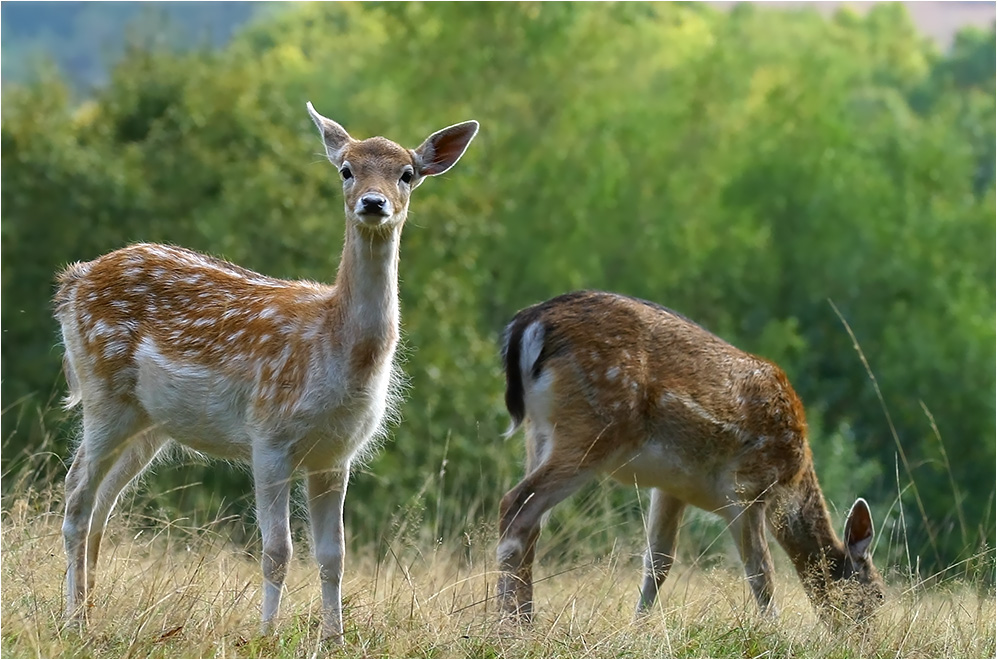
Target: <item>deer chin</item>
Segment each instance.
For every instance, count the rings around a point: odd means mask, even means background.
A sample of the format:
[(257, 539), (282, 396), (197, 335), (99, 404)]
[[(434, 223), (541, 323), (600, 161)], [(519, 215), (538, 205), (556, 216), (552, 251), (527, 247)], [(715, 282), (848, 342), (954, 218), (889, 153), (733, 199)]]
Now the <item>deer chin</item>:
[(396, 224), (392, 215), (385, 213), (365, 212), (355, 214), (359, 225), (363, 226), (376, 228)]
[(377, 216), (373, 217), (362, 215), (354, 219), (354, 228), (358, 235), (370, 240), (387, 240), (396, 235), (397, 231), (403, 223), (403, 219), (399, 220), (392, 216)]

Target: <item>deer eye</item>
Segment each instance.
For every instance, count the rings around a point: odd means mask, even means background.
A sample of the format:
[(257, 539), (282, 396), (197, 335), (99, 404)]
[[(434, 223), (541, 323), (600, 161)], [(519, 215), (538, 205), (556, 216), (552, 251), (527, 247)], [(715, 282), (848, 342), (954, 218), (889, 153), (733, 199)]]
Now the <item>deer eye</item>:
[(401, 182), (407, 184), (411, 183), (413, 178), (413, 174), (410, 170), (405, 170), (402, 174), (400, 178)]
[(354, 177), (353, 176), (352, 172), (348, 166), (344, 166), (340, 171), (341, 176), (344, 181), (346, 181)]

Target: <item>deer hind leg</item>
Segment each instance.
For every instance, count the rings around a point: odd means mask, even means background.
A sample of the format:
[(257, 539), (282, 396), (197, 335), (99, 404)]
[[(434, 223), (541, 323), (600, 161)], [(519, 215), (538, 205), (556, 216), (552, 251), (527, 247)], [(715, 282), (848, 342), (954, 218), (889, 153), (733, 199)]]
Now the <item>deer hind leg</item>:
[(343, 632), (341, 597), (341, 587), (345, 550), (343, 516), (343, 509), (349, 473), (349, 465), (332, 470), (308, 473), (307, 481), (308, 497), (313, 536), (313, 550), (319, 566), (322, 589), (323, 612), (322, 637), (341, 643)]
[(644, 576), (636, 611), (637, 616), (646, 614), (656, 600), (660, 586), (667, 577), (675, 557), (675, 549), (679, 527), (686, 506), (685, 502), (656, 488), (651, 490), (651, 500), (648, 518), (647, 539), (648, 544), (644, 560)]
[(774, 617), (779, 614), (773, 599), (774, 584), (773, 579), (774, 569), (765, 534), (765, 504), (761, 500), (733, 507), (728, 518), (730, 529), (738, 548), (753, 595), (763, 615)]
[(547, 511), (574, 492), (592, 476), (592, 469), (575, 469), (575, 465), (565, 465), (558, 461), (549, 459), (529, 474), (502, 498), (500, 509), (499, 542), (497, 550), (497, 558), (501, 573), (498, 585), (498, 594), (502, 610), (527, 622), (531, 620), (533, 607), (532, 588), (532, 572), (536, 543), (540, 533), (541, 521)]
[[(66, 617), (78, 621), (85, 618), (88, 593), (94, 582), (94, 570), (104, 525), (120, 488), (112, 495), (113, 484), (104, 485), (107, 476), (128, 453), (130, 442), (134, 440), (138, 416), (132, 408), (109, 410), (108, 414), (99, 416), (84, 408), (84, 437), (66, 477), (66, 502), (65, 515), (62, 529), (67, 557)], [(93, 523), (96, 512), (100, 517), (95, 528)]]
[(102, 482), (97, 492), (87, 543), (87, 583), (88, 607), (92, 605), (91, 601), (95, 582), (95, 568), (102, 538), (107, 522), (119, 496), (130, 482), (143, 472), (162, 448), (167, 440), (166, 436), (148, 430), (121, 452)]
[(293, 468), (290, 458), (285, 451), (254, 447), (252, 461), (258, 519), (262, 538), (262, 571), (263, 575), (262, 634), (269, 634), (272, 630), (279, 610), (283, 586), (292, 554), (290, 527), (290, 494), (292, 482)]

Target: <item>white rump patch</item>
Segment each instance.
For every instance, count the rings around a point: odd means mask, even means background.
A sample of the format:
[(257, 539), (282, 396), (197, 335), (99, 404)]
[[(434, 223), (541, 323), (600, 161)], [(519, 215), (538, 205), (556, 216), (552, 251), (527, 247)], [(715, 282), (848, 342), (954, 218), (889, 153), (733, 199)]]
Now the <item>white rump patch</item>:
[(543, 346), (544, 334), (545, 334), (543, 324), (539, 322), (534, 322), (527, 327), (523, 333), (520, 346), (520, 369), (525, 377), (532, 371), (533, 367), (540, 355)]

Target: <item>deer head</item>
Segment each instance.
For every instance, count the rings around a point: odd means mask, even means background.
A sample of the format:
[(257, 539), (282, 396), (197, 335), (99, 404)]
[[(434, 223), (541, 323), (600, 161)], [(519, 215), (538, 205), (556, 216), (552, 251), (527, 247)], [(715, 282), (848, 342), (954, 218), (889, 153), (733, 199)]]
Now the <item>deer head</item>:
[(472, 120), (450, 126), (432, 134), (416, 149), (407, 149), (382, 137), (374, 137), (363, 140), (353, 139), (340, 124), (319, 114), (309, 101), (306, 108), (321, 133), (328, 158), (337, 169), (342, 179), (347, 221), (359, 228), (377, 231), (388, 231), (401, 226), (406, 219), (411, 192), (427, 177), (444, 173), (457, 163), (478, 130), (478, 123)]

